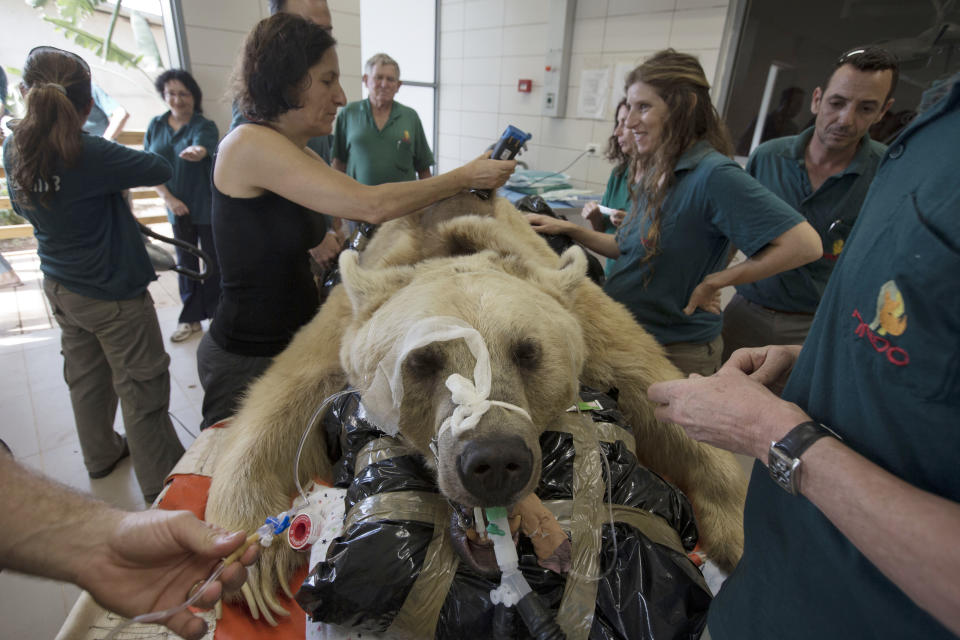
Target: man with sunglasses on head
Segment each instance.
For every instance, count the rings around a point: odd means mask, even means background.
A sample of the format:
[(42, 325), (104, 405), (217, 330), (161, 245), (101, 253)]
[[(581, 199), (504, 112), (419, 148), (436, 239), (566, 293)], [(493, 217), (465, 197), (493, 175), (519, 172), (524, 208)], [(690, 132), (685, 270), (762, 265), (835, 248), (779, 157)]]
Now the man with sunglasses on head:
[(749, 158), (746, 170), (775, 194), (800, 212), (819, 233), (823, 242), (823, 257), (813, 262), (759, 281), (737, 286), (737, 293), (725, 309), (723, 322), (724, 362), (737, 348), (779, 344), (803, 344), (829, 278), (860, 209), (886, 146), (870, 139), (868, 129), (882, 118), (893, 102), (892, 96), (898, 80), (898, 63), (893, 55), (879, 47), (869, 46), (852, 49), (839, 57), (824, 87), (813, 91), (811, 110), (816, 116), (814, 125), (797, 135), (770, 140), (759, 146)]

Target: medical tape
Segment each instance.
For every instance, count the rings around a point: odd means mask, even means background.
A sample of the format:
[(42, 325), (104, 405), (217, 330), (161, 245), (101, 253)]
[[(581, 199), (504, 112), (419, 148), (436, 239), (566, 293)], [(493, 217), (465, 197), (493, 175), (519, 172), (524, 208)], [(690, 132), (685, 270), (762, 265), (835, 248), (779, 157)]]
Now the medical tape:
[[(601, 532), (604, 525), (610, 522), (604, 499), (606, 489), (598, 442), (623, 442), (629, 447), (634, 444), (632, 436), (621, 428), (609, 423), (597, 423), (584, 415), (566, 418), (550, 430), (571, 434), (575, 453), (573, 464), (573, 499), (543, 501), (544, 505), (571, 536), (571, 570), (567, 575), (557, 620), (569, 640), (588, 639), (595, 610), (600, 571)], [(433, 637), (440, 613), (460, 561), (453, 550), (449, 534), (451, 511), (449, 504), (441, 494), (415, 491), (401, 491), (373, 495), (354, 505), (345, 518), (344, 532), (361, 523), (384, 521), (409, 521), (433, 525), (433, 535), (417, 578), (389, 630), (405, 637)], [(679, 533), (662, 517), (638, 508), (613, 504), (613, 520), (633, 527), (652, 542), (685, 555)], [(412, 452), (411, 448), (385, 436), (370, 442), (359, 451), (355, 468), (358, 474), (368, 465)]]
[(385, 436), (370, 441), (358, 451), (354, 466), (354, 476), (359, 476), (366, 467), (392, 458), (410, 455), (417, 455), (418, 453), (414, 448), (400, 443), (397, 439)]
[(574, 448), (572, 502), (570, 518), (571, 550), (571, 568), (566, 577), (563, 594), (556, 620), (565, 633), (568, 640), (586, 640), (589, 636), (595, 613), (600, 571), (601, 527), (596, 525), (606, 511), (605, 498), (604, 466), (594, 424), (586, 414), (562, 420), (573, 439)]
[(388, 638), (395, 636), (417, 638), (434, 638), (441, 611), (447, 599), (460, 560), (453, 549), (451, 537), (449, 533), (451, 518), (449, 506), (445, 509), (434, 509), (433, 534), (425, 553), (424, 559), (416, 580), (405, 598), (402, 606), (387, 631)]
[(386, 520), (433, 523), (435, 519), (434, 513), (439, 509), (449, 511), (450, 507), (445, 498), (439, 493), (416, 491), (399, 491), (372, 495), (355, 504), (349, 511), (344, 520), (344, 531), (361, 524)]
[[(613, 508), (614, 521), (619, 523), (626, 524), (636, 529), (652, 542), (670, 549), (682, 555), (686, 555), (679, 533), (662, 517), (643, 509), (615, 504)], [(542, 501), (543, 506), (551, 512), (563, 529), (569, 530), (573, 505), (571, 500), (558, 499)], [(601, 527), (610, 523), (606, 511), (601, 511), (599, 519), (594, 526)]]
[(482, 335), (473, 327), (461, 319), (447, 316), (432, 316), (414, 323), (403, 337), (379, 363), (372, 382), (362, 394), (362, 404), (377, 426), (388, 435), (396, 435), (399, 430), (400, 408), (403, 400), (402, 365), (411, 351), (433, 343), (461, 339), (465, 341), (475, 359), (473, 382), (459, 374), (451, 374), (444, 383), (451, 392), (455, 410), (441, 424), (438, 436), (449, 430), (455, 438), (477, 425), (490, 406), (497, 406), (517, 412), (530, 420), (529, 414), (522, 408), (509, 403), (489, 399), (492, 382), (492, 375), (489, 353)]
[[(628, 451), (636, 457), (636, 444), (635, 439), (631, 433), (623, 428), (613, 423), (603, 422), (594, 422), (594, 426), (597, 433), (598, 441), (610, 444), (618, 442), (622, 442)], [(564, 433), (572, 434), (571, 430), (562, 422), (556, 426), (552, 426), (549, 430)]]

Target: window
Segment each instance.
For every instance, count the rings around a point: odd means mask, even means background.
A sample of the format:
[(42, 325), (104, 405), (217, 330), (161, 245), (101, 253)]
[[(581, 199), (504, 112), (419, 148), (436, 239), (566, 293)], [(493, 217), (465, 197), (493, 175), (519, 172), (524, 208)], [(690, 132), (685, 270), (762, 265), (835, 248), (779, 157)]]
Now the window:
[(900, 79), (888, 117), (871, 129), (871, 136), (883, 142), (889, 142), (914, 115), (922, 94), (934, 81), (948, 77), (960, 68), (960, 5), (942, 0), (807, 0), (803, 2), (783, 2), (779, 0), (741, 0), (742, 22), (733, 31), (740, 35), (732, 45), (735, 49), (724, 114), (740, 156), (749, 152), (763, 97), (767, 94), (768, 113), (780, 114), (770, 132), (785, 135), (803, 130), (811, 123), (810, 101), (813, 89), (825, 83), (839, 54), (859, 45), (875, 44), (886, 48), (900, 59)]
[(435, 157), (437, 153), (436, 116), (437, 93), (436, 32), (437, 0), (361, 0), (361, 53), (362, 63), (378, 52), (386, 53), (396, 60), (400, 66), (402, 86), (396, 95), (396, 100), (416, 110), (420, 118)]

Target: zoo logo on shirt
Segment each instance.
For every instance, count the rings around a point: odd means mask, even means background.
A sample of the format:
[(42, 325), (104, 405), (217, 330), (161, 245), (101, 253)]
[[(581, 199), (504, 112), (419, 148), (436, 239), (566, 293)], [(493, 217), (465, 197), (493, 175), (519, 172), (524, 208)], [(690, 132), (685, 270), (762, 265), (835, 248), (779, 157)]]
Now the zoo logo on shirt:
[(854, 309), (852, 316), (859, 321), (854, 333), (859, 338), (866, 338), (876, 352), (884, 354), (890, 363), (897, 366), (906, 366), (910, 360), (908, 352), (904, 349), (893, 344), (890, 339), (882, 336), (901, 336), (907, 329), (907, 317), (905, 304), (902, 295), (894, 281), (890, 280), (883, 284), (878, 295), (876, 314), (873, 321), (868, 324), (863, 318), (858, 309)]

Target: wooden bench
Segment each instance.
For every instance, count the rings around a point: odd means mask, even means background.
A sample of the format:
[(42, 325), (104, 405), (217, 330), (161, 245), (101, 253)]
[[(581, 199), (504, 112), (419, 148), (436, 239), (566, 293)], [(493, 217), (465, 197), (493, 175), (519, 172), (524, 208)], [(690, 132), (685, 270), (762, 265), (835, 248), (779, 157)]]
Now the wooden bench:
[[(33, 235), (32, 225), (28, 224), (0, 226), (0, 239), (19, 238), (29, 237)], [(124, 131), (119, 134), (117, 142), (127, 146), (142, 147), (145, 131)], [(148, 199), (157, 199), (161, 197), (153, 188), (138, 188), (131, 190), (131, 198), (135, 200)], [(164, 222), (168, 219), (164, 215), (138, 215), (137, 219), (144, 224), (152, 224)], [(0, 196), (0, 210), (12, 208), (9, 196)], [(0, 178), (6, 179), (6, 173), (0, 165)]]

